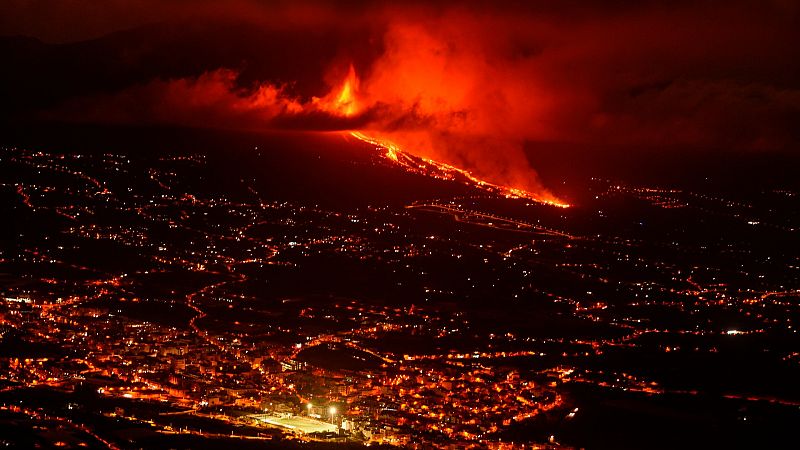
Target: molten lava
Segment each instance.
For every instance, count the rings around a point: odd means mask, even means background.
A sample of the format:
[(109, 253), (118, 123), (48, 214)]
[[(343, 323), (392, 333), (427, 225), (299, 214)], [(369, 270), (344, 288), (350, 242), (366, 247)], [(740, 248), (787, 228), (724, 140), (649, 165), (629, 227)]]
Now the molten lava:
[(352, 116), (359, 111), (359, 105), (356, 98), (359, 85), (359, 80), (352, 65), (349, 68), (349, 72), (336, 101), (338, 109), (343, 112), (344, 115), (348, 117)]
[(364, 142), (371, 144), (384, 151), (383, 155), (409, 172), (449, 181), (461, 181), (487, 191), (492, 192), (510, 198), (522, 198), (549, 205), (565, 208), (571, 206), (553, 197), (543, 198), (525, 190), (496, 184), (476, 177), (468, 171), (454, 166), (427, 158), (414, 156), (402, 150), (395, 144), (389, 141), (372, 138), (359, 131), (351, 131), (350, 135)]
[(329, 93), (326, 97), (313, 99), (313, 103), (320, 109), (327, 112), (345, 117), (352, 117), (361, 112), (361, 106), (357, 98), (360, 82), (353, 66), (350, 65), (347, 75), (340, 88)]

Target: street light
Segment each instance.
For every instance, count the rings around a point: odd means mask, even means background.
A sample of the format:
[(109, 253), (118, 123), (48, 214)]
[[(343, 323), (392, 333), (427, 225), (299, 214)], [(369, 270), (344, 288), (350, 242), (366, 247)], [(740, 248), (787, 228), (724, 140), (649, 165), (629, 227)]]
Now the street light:
[(337, 410), (335, 406), (331, 406), (329, 409), (329, 412), (331, 416), (334, 416), (337, 412)]

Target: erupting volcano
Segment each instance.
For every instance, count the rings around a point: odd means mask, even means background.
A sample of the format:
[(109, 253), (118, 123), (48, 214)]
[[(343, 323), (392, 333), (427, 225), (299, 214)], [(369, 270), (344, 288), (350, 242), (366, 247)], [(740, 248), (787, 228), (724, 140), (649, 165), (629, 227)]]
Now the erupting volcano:
[[(490, 176), (478, 176), (471, 171), (446, 162), (440, 161), (417, 153), (414, 147), (403, 148), (392, 140), (379, 137), (382, 133), (375, 123), (370, 122), (371, 128), (360, 130), (349, 130), (344, 133), (361, 141), (376, 146), (388, 160), (409, 172), (440, 179), (462, 182), (487, 191), (510, 198), (522, 198), (549, 205), (565, 208), (570, 206), (543, 188), (532, 190), (526, 187), (504, 184)], [(352, 63), (343, 82), (323, 98), (313, 98), (312, 104), (322, 111), (345, 118), (356, 118), (369, 110), (359, 96), (360, 81)], [(528, 186), (539, 186), (535, 173), (531, 171), (528, 175), (531, 182)], [(368, 108), (382, 108), (374, 104)], [(403, 133), (395, 129), (392, 134)]]

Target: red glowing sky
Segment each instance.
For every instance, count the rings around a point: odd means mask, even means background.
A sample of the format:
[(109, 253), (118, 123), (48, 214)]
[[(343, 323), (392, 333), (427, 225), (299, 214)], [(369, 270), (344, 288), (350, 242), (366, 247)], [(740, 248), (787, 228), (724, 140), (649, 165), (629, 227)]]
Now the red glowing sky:
[[(628, 146), (722, 148), (759, 151), (794, 151), (800, 141), (800, 65), (796, 43), (800, 41), (800, 7), (793, 1), (669, 2), (519, 2), (497, 8), (480, 2), (394, 5), (364, 2), (175, 1), (44, 2), (11, 0), (0, 5), (0, 32), (5, 35), (20, 34), (60, 43), (85, 64), (103, 66), (101, 73), (62, 74), (52, 96), (38, 92), (36, 109), (44, 115), (82, 120), (261, 129), (364, 130), (418, 154), (458, 165), (499, 183), (546, 193), (522, 149), (526, 142), (586, 142)], [(119, 77), (94, 90), (78, 81), (94, 76)], [(336, 103), (344, 82), (349, 76), (350, 101)]]

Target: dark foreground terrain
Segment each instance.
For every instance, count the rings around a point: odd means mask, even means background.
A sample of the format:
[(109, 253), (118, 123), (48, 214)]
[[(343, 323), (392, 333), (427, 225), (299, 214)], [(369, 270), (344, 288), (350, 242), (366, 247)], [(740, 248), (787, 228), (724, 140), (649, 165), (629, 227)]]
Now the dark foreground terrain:
[(652, 185), (585, 167), (555, 189), (576, 204), (566, 209), (499, 197), (466, 185), (403, 172), (372, 147), (341, 135), (245, 135), (187, 130), (50, 126), (9, 131), (0, 155), (0, 206), (3, 218), (0, 257), (0, 443), (21, 447), (160, 448), (345, 448), (369, 443), (425, 448), (542, 446), (600, 448), (796, 447), (800, 408), (800, 192), (788, 176), (760, 171), (739, 184), (731, 175), (747, 168), (735, 160), (711, 173), (709, 161), (693, 164), (684, 185), (665, 176)]

